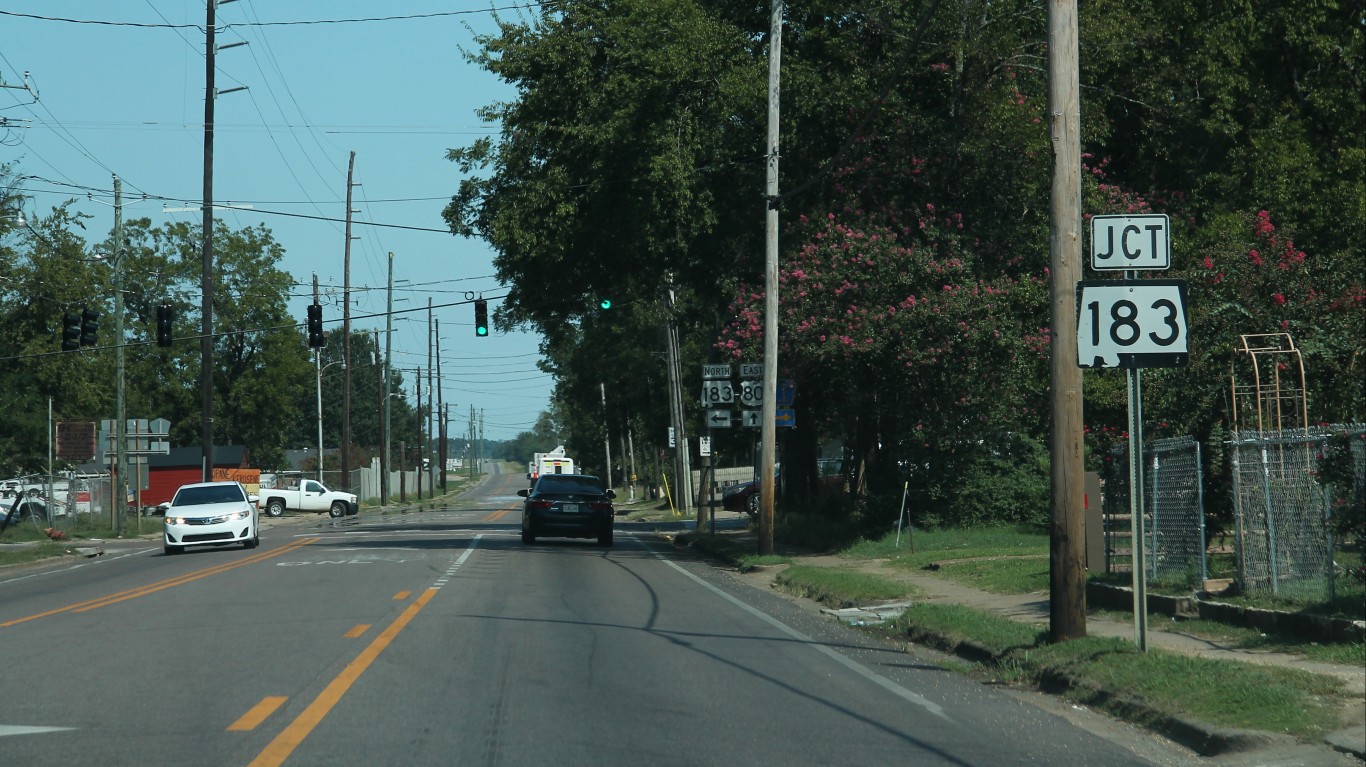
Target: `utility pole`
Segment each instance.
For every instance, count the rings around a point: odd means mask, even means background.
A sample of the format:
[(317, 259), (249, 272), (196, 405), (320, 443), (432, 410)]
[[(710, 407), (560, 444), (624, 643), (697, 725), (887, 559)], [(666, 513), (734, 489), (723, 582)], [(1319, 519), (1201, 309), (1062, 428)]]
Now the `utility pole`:
[(1077, 363), (1075, 290), (1081, 274), (1080, 126), (1077, 11), (1076, 0), (1050, 0), (1048, 53), (1050, 138), (1053, 146), (1053, 175), (1050, 210), (1051, 400), (1050, 635), (1055, 643), (1086, 636), (1084, 493), (1082, 426), (1082, 373)]
[(630, 429), (627, 430), (628, 452), (630, 467), (630, 475), (628, 483), (629, 491), (630, 495), (629, 500), (635, 502), (635, 483), (637, 476), (636, 466), (634, 458), (633, 433)]
[(440, 423), (440, 438), (441, 488), (444, 494), (447, 490), (448, 431), (449, 409), (449, 405), (442, 404)]
[(682, 399), (678, 336), (675, 320), (675, 295), (671, 281), (666, 287), (666, 321), (665, 330), (667, 351), (666, 362), (668, 369), (671, 419), (675, 435), (675, 453), (674, 458), (676, 478), (674, 492), (680, 511), (686, 514), (693, 506), (691, 500), (692, 492), (688, 437), (685, 426), (685, 411)]
[[(315, 348), (316, 386), (317, 426), (317, 443), (318, 447), (317, 466), (317, 477), (319, 483), (323, 483), (324, 479), (323, 459), (324, 455), (321, 386), (321, 374), (322, 370), (321, 359), (322, 348)], [(319, 303), (320, 297), (316, 271), (313, 275), (313, 303)]]
[(446, 451), (444, 427), (444, 409), (443, 394), (444, 384), (441, 371), (441, 360), (439, 318), (434, 320), (435, 337), (436, 377), (436, 423), (435, 432), (437, 440), (437, 448), (434, 457), (434, 475), (433, 488), (435, 489), (435, 478), (439, 476), (443, 493), (446, 485), (445, 476), (445, 457)]
[(116, 377), (115, 454), (114, 508), (116, 513), (116, 534), (122, 535), (128, 492), (126, 438), (125, 349), (123, 296), (122, 289), (121, 264), (123, 253), (122, 188), (121, 178), (114, 174), (114, 241), (111, 262), (114, 284), (114, 325), (116, 344)]
[(351, 487), (350, 468), (351, 422), (351, 374), (350, 277), (350, 261), (352, 234), (352, 202), (353, 178), (355, 154), (354, 149), (349, 156), (346, 196), (344, 263), (343, 316), (344, 337), (343, 342), (343, 410), (341, 458), (342, 484), (348, 491)]
[(472, 480), (475, 476), (475, 466), (477, 459), (476, 444), (475, 407), (471, 404), (469, 410), (468, 418), (467, 443), (467, 451), (469, 467), (469, 474)]
[[(202, 214), (203, 242), (201, 260), (201, 379), (200, 383), (201, 411), (202, 480), (210, 482), (213, 478), (213, 331), (212, 302), (214, 293), (213, 276), (213, 203), (214, 110), (217, 95), (246, 89), (246, 85), (220, 91), (215, 87), (216, 54), (218, 47), (216, 43), (215, 11), (218, 3), (232, 0), (208, 0), (206, 17), (205, 95), (203, 139), (203, 189)], [(228, 45), (223, 48), (237, 47), (245, 42)]]
[[(416, 413), (419, 430), (418, 441), (419, 457), (422, 453), (421, 445), (423, 444), (422, 435), (423, 420), (422, 409), (422, 374), (420, 368), (414, 368), (417, 410)], [(422, 484), (421, 482), (422, 472), (421, 464), (419, 460), (415, 467), (417, 480), (416, 485), (417, 499), (422, 500), (421, 490)]]
[(431, 465), (432, 450), (431, 449), (435, 410), (433, 405), (436, 401), (436, 389), (433, 377), (433, 354), (434, 320), (432, 312), (432, 299), (428, 298), (427, 320), (428, 332), (427, 366), (429, 407), (426, 422), (426, 429), (423, 444), (423, 456), (427, 468), (429, 497), (434, 497), (434, 473), (435, 467)]
[(389, 464), (391, 460), (391, 413), (390, 378), (392, 332), (393, 278), (393, 252), (388, 252), (388, 278), (387, 285), (385, 353), (382, 388), (384, 393), (383, 412), (383, 433), (381, 461), (381, 505), (387, 505), (389, 492)]
[(781, 42), (784, 5), (782, 0), (771, 0), (771, 21), (770, 28), (765, 202), (765, 234), (764, 369), (762, 386), (760, 496), (758, 554), (767, 555), (774, 553), (774, 532), (776, 413), (778, 309), (779, 159), (780, 122), (779, 115)]
[(604, 424), (604, 442), (606, 462), (606, 490), (613, 490), (612, 479), (611, 454), (610, 441), (610, 431), (606, 399), (605, 394), (605, 383), (600, 382), (601, 401), (603, 410)]
[[(377, 382), (378, 402), (377, 419), (379, 423), (379, 432), (377, 440), (377, 449), (384, 444), (386, 424), (383, 417), (385, 402), (388, 398), (384, 385), (384, 374), (379, 341), (380, 331), (376, 328), (373, 332), (374, 342), (374, 359)], [(383, 485), (383, 477), (386, 467), (382, 453), (379, 459), (381, 481)], [(381, 506), (383, 503), (383, 492), (381, 492)]]
[(213, 193), (214, 107), (216, 99), (215, 74), (216, 0), (207, 0), (204, 126), (203, 131), (203, 176), (201, 282), (201, 336), (200, 340), (201, 374), (200, 388), (201, 400), (202, 481), (212, 481), (213, 453), (213, 323), (212, 309), (213, 287), (213, 228), (212, 199)]

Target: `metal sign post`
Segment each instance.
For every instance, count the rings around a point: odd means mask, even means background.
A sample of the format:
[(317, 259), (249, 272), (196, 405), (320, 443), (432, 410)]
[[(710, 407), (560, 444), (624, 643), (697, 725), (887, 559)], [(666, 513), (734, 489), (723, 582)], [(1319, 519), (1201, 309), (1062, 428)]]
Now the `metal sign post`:
[(1150, 215), (1092, 217), (1091, 268), (1098, 270), (1124, 270), (1124, 280), (1099, 282), (1083, 281), (1077, 284), (1077, 342), (1078, 366), (1084, 368), (1120, 367), (1127, 370), (1129, 495), (1131, 530), (1133, 608), (1136, 643), (1141, 651), (1147, 653), (1147, 603), (1144, 511), (1146, 507), (1142, 428), (1142, 367), (1184, 367), (1189, 360), (1185, 281), (1172, 280), (1139, 280), (1137, 269), (1164, 270), (1170, 267), (1170, 221), (1165, 214)]

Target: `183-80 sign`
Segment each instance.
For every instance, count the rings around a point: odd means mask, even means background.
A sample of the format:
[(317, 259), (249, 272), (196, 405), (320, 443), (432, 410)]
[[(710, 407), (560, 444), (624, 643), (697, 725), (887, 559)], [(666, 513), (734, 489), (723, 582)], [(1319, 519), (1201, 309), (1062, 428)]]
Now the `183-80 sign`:
[(1186, 282), (1178, 280), (1126, 280), (1122, 281), (1082, 281), (1077, 284), (1078, 323), (1077, 328), (1078, 365), (1083, 368), (1121, 368), (1184, 367), (1188, 362), (1188, 328), (1186, 318)]

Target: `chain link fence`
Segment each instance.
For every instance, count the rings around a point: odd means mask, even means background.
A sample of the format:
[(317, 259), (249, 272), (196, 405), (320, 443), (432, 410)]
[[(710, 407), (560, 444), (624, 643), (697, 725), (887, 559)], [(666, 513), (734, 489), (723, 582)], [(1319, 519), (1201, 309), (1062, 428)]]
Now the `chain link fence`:
[[(1234, 435), (1231, 447), (1239, 583), (1247, 593), (1270, 594), (1300, 600), (1334, 600), (1336, 593), (1333, 556), (1334, 544), (1330, 488), (1318, 481), (1317, 466), (1332, 433), (1345, 429), (1358, 435), (1366, 428), (1358, 425), (1350, 427), (1327, 427), (1278, 432), (1243, 432)], [(1353, 459), (1359, 474), (1366, 452), (1353, 450)]]
[[(1201, 456), (1201, 446), (1193, 437), (1180, 437), (1150, 441), (1144, 448), (1144, 514), (1143, 547), (1146, 576), (1149, 580), (1197, 585), (1208, 577), (1206, 554)], [(1108, 572), (1132, 571), (1135, 529), (1130, 511), (1129, 470), (1127, 445), (1113, 447), (1105, 472), (1104, 516)]]

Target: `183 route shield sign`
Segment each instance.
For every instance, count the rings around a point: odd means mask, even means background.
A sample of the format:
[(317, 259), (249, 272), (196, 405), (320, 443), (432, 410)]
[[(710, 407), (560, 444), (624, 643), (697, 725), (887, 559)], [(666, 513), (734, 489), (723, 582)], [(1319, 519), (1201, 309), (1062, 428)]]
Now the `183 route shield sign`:
[(1184, 367), (1188, 362), (1188, 333), (1186, 305), (1186, 282), (1178, 280), (1124, 280), (1120, 281), (1082, 281), (1077, 284), (1078, 323), (1077, 328), (1078, 366), (1084, 368), (1117, 368)]

